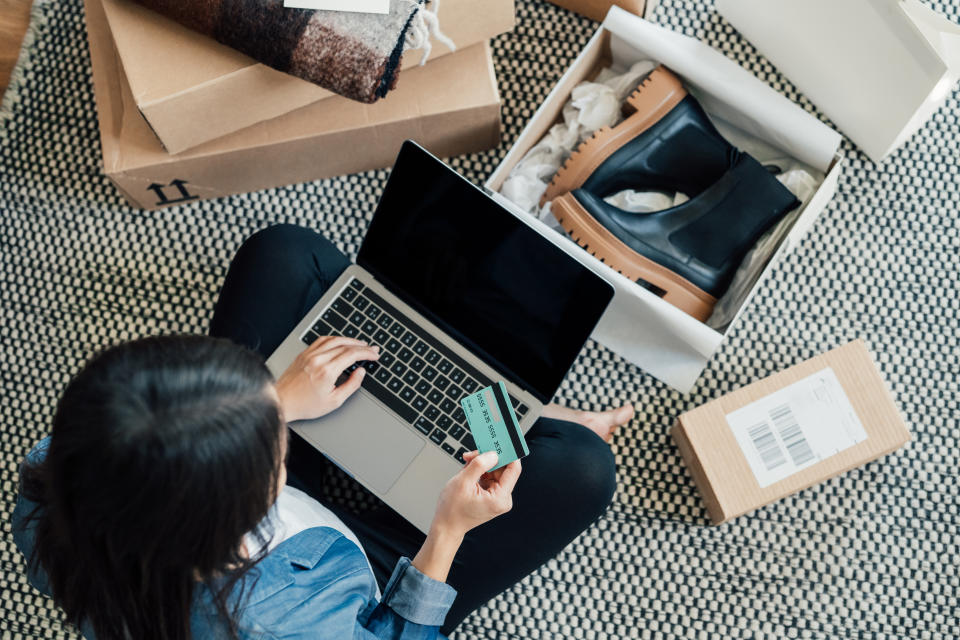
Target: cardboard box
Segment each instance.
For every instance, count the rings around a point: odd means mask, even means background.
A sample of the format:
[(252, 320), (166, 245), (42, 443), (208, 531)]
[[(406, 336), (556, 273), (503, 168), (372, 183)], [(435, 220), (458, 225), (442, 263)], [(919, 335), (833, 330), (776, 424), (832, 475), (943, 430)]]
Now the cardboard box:
[(809, 0), (717, 0), (717, 11), (745, 36), (874, 161), (879, 163), (917, 131), (945, 101), (960, 76), (960, 27), (916, 0)]
[(530, 216), (535, 227), (569, 254), (608, 280), (615, 287), (615, 296), (591, 337), (667, 384), (683, 392), (688, 392), (773, 268), (799, 242), (834, 195), (841, 166), (840, 135), (772, 89), (737, 64), (700, 41), (669, 31), (614, 6), (598, 31), (552, 90), (485, 185), (500, 203), (522, 213), (514, 204), (498, 193), (511, 170), (561, 117), (562, 107), (576, 84), (593, 77), (600, 68), (611, 65), (624, 70), (638, 60), (652, 60), (665, 64), (691, 88), (710, 117), (742, 131), (747, 131), (825, 175), (815, 193), (805, 202), (795, 222), (744, 299), (732, 321), (721, 332), (701, 323), (645, 288), (618, 273), (551, 228)]
[(654, 2), (647, 3), (643, 0), (549, 0), (554, 4), (575, 12), (593, 20), (600, 22), (605, 18), (611, 6), (615, 5), (625, 10), (640, 16), (647, 16), (650, 12), (644, 10), (648, 5), (652, 11)]
[(722, 523), (890, 453), (909, 441), (910, 435), (863, 341), (858, 340), (837, 348), (719, 398), (679, 416), (671, 432), (703, 498), (713, 524)]
[(492, 148), (499, 143), (500, 103), (489, 45), (484, 43), (444, 56), (426, 67), (407, 70), (402, 84), (385, 99), (373, 105), (363, 105), (341, 97), (332, 97), (173, 156), (166, 153), (138, 111), (120, 66), (100, 0), (86, 0), (86, 13), (105, 172), (133, 205), (149, 209), (202, 198), (209, 198), (390, 166), (403, 140), (413, 138), (441, 157)]
[[(177, 153), (335, 95), (321, 87), (258, 63), (241, 53), (193, 31), (129, 0), (103, 0), (103, 7), (112, 31), (117, 54), (136, 105), (168, 152)], [(462, 50), (513, 29), (515, 22), (514, 0), (485, 0), (482, 12), (471, 0), (445, 0), (439, 4), (438, 15), (443, 32)], [(422, 50), (411, 50), (404, 54), (402, 68), (410, 70), (420, 63)], [(434, 41), (430, 61), (451, 53), (444, 44)], [(404, 72), (398, 83), (399, 88), (409, 81)]]

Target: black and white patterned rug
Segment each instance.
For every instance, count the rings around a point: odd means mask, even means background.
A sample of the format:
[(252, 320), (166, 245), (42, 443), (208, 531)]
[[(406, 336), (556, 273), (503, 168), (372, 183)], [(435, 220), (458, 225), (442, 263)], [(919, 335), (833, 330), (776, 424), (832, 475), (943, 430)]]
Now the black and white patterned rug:
[[(960, 638), (960, 495), (958, 417), (960, 282), (960, 105), (955, 91), (926, 127), (888, 160), (876, 166), (849, 144), (838, 194), (801, 246), (779, 266), (690, 395), (679, 394), (594, 343), (587, 345), (559, 398), (575, 407), (599, 409), (628, 399), (639, 407), (639, 418), (617, 436), (614, 446), (619, 466), (619, 493), (606, 516), (548, 565), (468, 619), (455, 636), (457, 640), (516, 638), (546, 639), (693, 638)], [(101, 346), (147, 334), (204, 331), (229, 259), (244, 237), (271, 222), (296, 222), (324, 232), (353, 256), (388, 172), (378, 171), (149, 212), (132, 209), (101, 173), (98, 135), (81, 0), (38, 0), (24, 50), (0, 112), (0, 372), (2, 383), (0, 452), (3, 520), (0, 542), (0, 639), (74, 637), (51, 602), (27, 586), (9, 528), (19, 460), (46, 432), (59, 391), (88, 355)], [(677, 413), (859, 336), (868, 341), (915, 437), (903, 450), (719, 528), (707, 526), (704, 508), (667, 432)], [(489, 175), (530, 116), (593, 31), (595, 24), (539, 0), (518, 0), (518, 28), (493, 42), (503, 102), (504, 136), (499, 149), (451, 160), (454, 166), (478, 183)], [(815, 108), (707, 5), (691, 0), (664, 0), (656, 21), (707, 41), (813, 113)], [(958, 1), (933, 3), (955, 21), (960, 17)]]

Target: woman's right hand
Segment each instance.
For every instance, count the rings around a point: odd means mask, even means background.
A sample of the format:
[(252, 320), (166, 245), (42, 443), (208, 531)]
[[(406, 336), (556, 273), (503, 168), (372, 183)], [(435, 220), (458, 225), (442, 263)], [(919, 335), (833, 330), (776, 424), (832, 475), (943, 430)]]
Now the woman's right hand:
[(343, 383), (337, 386), (336, 381), (347, 368), (360, 361), (375, 360), (379, 359), (379, 347), (352, 338), (324, 336), (319, 338), (299, 355), (277, 381), (276, 386), (280, 406), (286, 421), (318, 418), (340, 407), (347, 398), (358, 390), (366, 372), (363, 367), (356, 368)]
[(512, 492), (521, 473), (521, 462), (517, 460), (494, 471), (488, 470), (497, 464), (497, 453), (491, 451), (483, 454), (473, 451), (463, 455), (467, 463), (459, 473), (449, 480), (441, 493), (431, 528), (436, 528), (455, 535), (461, 536), (471, 529), (509, 511), (512, 507)]

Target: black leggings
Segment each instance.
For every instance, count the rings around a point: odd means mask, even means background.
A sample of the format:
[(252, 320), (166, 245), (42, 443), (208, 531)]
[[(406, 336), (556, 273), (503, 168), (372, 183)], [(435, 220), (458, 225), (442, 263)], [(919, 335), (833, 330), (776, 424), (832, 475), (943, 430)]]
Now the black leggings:
[[(459, 593), (441, 631), (449, 634), (467, 615), (544, 564), (596, 520), (606, 510), (615, 490), (615, 464), (609, 446), (593, 432), (575, 423), (541, 417), (526, 435), (530, 451), (513, 494), (513, 510), (467, 533), (447, 580)], [(312, 231), (291, 225), (278, 225), (259, 231), (245, 242), (233, 260), (216, 304), (210, 334), (229, 338), (268, 357), (349, 264), (348, 259), (324, 237)], [(375, 508), (357, 514), (339, 505), (327, 503), (357, 535), (367, 553), (382, 590), (400, 556), (414, 557), (426, 536), (383, 503)], [(321, 499), (327, 460), (321, 453), (297, 437), (292, 437), (288, 467), (289, 483)]]

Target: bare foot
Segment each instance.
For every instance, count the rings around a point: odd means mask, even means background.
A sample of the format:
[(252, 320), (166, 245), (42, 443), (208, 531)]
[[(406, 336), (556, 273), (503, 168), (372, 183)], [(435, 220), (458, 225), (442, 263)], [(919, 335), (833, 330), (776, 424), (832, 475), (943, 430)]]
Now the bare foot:
[(629, 403), (620, 407), (601, 412), (592, 412), (575, 410), (552, 403), (544, 407), (541, 416), (579, 423), (598, 434), (604, 441), (610, 442), (616, 429), (631, 420), (635, 412), (633, 405)]

